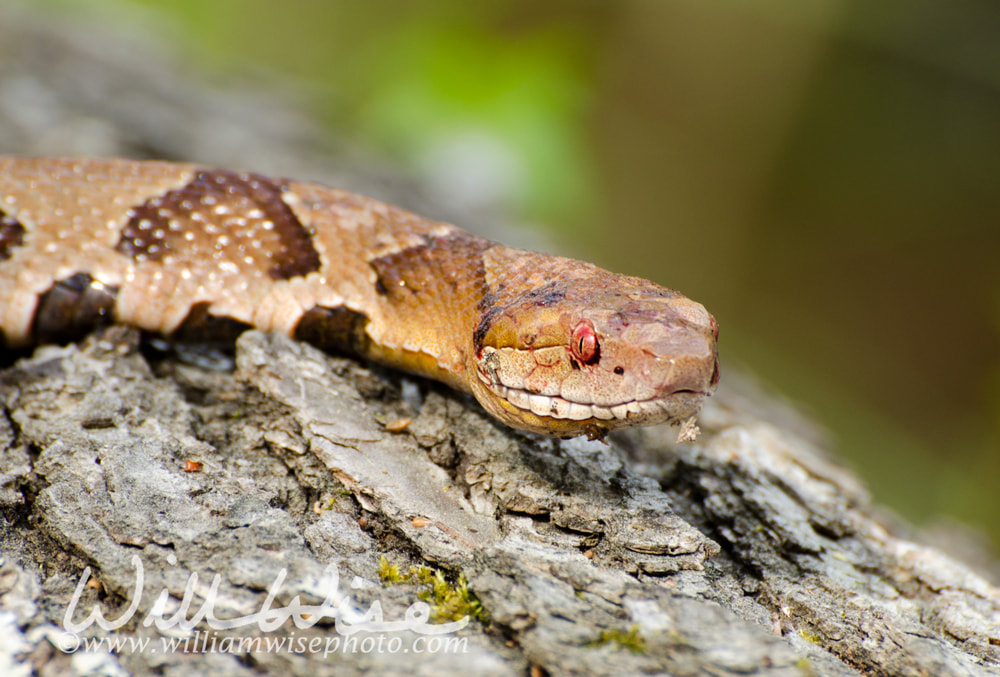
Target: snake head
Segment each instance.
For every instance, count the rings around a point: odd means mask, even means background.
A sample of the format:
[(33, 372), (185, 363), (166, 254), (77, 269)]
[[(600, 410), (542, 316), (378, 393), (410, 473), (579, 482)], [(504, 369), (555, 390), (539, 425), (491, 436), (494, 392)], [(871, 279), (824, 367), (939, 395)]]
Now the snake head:
[(617, 275), (599, 269), (600, 275), (552, 281), (498, 306), (485, 315), (473, 337), (476, 378), (472, 378), (474, 394), (488, 411), (513, 427), (553, 436), (603, 438), (608, 431), (623, 427), (681, 421), (695, 414), (715, 388), (719, 377), (717, 351), (718, 325), (704, 307), (676, 292), (638, 278)]

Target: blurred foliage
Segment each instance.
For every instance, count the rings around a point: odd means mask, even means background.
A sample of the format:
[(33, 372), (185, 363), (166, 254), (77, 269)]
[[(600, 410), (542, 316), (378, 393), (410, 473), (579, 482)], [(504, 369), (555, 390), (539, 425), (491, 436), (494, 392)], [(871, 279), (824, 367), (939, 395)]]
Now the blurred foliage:
[(319, 113), (338, 130), (347, 131), (410, 166), (443, 190), (464, 192), (459, 201), (502, 205), (543, 220), (582, 219), (593, 212), (583, 129), (590, 55), (582, 27), (559, 16), (538, 23), (533, 12), (522, 21), (501, 2), (464, 3), (340, 2), (297, 0), (280, 6), (260, 0), (134, 0), (174, 16), (183, 26), (187, 38), (212, 59), (213, 69), (266, 68), (308, 83)]
[(874, 4), (865, 0), (689, 0), (420, 2), (292, 0), (280, 4), (255, 0), (130, 0), (175, 20), (184, 32), (173, 37), (209, 60), (214, 73), (263, 68), (283, 74), (310, 92), (321, 115), (332, 125), (408, 165), (454, 199), (502, 207), (530, 221), (546, 222), (597, 263), (679, 288), (711, 309), (722, 324), (723, 360), (738, 359), (812, 413), (833, 432), (839, 451), (866, 477), (877, 499), (921, 520), (944, 512), (980, 526), (1000, 542), (1000, 181), (1000, 8), (994, 0), (888, 0)]

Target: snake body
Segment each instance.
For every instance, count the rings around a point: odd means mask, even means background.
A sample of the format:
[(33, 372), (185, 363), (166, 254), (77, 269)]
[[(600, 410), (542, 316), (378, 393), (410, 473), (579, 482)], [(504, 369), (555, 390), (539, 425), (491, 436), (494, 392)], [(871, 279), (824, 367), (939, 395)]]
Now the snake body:
[(12, 348), (73, 340), (102, 325), (121, 322), (180, 341), (231, 338), (248, 327), (285, 333), (333, 352), (348, 353), (439, 380), (474, 395), (488, 412), (513, 427), (559, 437), (583, 435), (600, 439), (612, 428), (686, 419), (696, 413), (718, 383), (717, 324), (701, 305), (644, 279), (615, 274), (581, 261), (510, 248), (366, 197), (316, 184), (174, 163), (123, 160), (0, 157), (0, 344)]

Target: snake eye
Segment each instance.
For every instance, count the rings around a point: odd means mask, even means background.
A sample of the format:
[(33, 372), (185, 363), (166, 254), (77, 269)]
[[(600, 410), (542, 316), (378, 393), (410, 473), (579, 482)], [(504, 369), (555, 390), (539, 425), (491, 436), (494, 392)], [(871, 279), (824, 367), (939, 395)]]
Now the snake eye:
[(584, 320), (577, 324), (573, 332), (570, 343), (570, 348), (573, 355), (578, 359), (585, 364), (591, 364), (595, 362), (599, 359), (600, 348), (596, 333), (590, 321)]
[(715, 341), (718, 342), (719, 336), (719, 329), (718, 324), (714, 316), (710, 315), (711, 327)]

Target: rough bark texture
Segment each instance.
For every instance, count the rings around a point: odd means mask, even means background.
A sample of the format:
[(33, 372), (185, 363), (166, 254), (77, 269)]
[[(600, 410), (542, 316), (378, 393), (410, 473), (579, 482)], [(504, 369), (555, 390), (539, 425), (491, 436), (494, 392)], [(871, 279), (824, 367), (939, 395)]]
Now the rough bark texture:
[[(703, 415), (698, 443), (675, 445), (676, 430), (655, 428), (613, 435), (609, 443), (547, 440), (518, 434), (490, 420), (471, 399), (404, 375), (329, 356), (285, 338), (247, 332), (237, 346), (234, 370), (212, 369), (144, 348), (136, 331), (113, 328), (78, 345), (42, 348), (0, 372), (0, 674), (252, 674), (612, 674), (965, 675), (1000, 674), (1000, 590), (945, 553), (902, 536), (903, 526), (887, 525), (856, 479), (828, 458), (810, 425), (727, 370), (719, 391)], [(464, 223), (462, 215), (428, 205), (358, 157), (335, 152), (291, 112), (246, 94), (218, 93), (178, 75), (158, 55), (85, 22), (42, 19), (4, 9), (0, 14), (0, 144), (5, 152), (114, 154), (203, 161), (337, 183)], [(228, 619), (260, 611), (280, 572), (285, 572), (271, 607), (321, 602), (329, 590), (323, 572), (333, 564), (356, 610), (380, 602), (386, 620), (399, 620), (430, 584), (415, 579), (393, 584), (383, 558), (403, 572), (425, 565), (443, 573), (446, 596), (461, 598), (461, 575), (486, 613), (447, 637), (467, 640), (464, 650), (417, 654), (385, 651), (288, 651), (161, 650), (160, 638), (185, 634), (142, 623), (166, 589), (165, 616), (177, 611), (192, 574), (198, 574), (191, 614), (201, 606), (213, 576), (220, 576), (214, 615)], [(154, 649), (64, 653), (57, 648), (67, 607), (86, 567), (91, 573), (74, 617), (80, 622), (95, 605), (113, 620), (135, 599), (137, 555), (145, 575), (137, 610), (115, 634), (90, 627), (83, 635), (152, 638)], [(347, 639), (330, 618), (306, 629), (289, 620), (266, 632), (257, 626), (215, 631), (202, 622), (199, 647), (231, 637)], [(314, 149), (324, 148), (348, 169), (323, 164)], [(381, 633), (409, 647), (415, 631)]]

